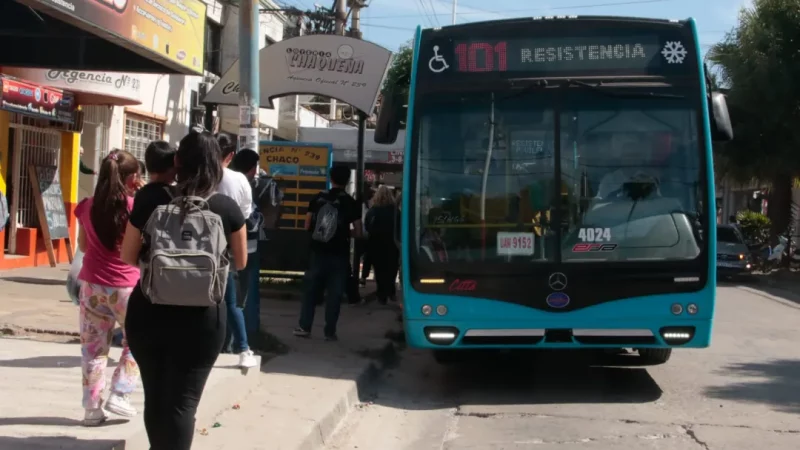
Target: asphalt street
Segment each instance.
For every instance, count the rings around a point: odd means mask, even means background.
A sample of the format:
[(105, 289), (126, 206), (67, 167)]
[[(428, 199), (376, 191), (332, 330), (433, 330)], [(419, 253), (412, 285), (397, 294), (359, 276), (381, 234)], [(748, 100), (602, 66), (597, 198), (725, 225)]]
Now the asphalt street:
[(440, 367), (427, 352), (408, 349), (401, 353), (400, 359), (363, 398), (364, 402), (350, 415), (328, 445), (328, 450), (442, 450), (534, 449), (539, 450), (653, 449), (676, 450), (797, 450), (800, 443), (800, 305), (771, 298), (735, 286), (719, 287), (712, 347), (701, 350), (676, 350), (667, 365), (638, 368), (632, 355), (599, 355), (591, 353), (540, 352), (483, 357), (463, 366)]

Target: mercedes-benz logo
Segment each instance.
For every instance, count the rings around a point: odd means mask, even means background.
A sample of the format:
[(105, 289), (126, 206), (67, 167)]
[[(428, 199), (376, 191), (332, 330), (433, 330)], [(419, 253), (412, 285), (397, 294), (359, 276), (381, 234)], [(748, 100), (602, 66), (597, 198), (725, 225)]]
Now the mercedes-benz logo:
[(556, 291), (561, 291), (567, 287), (567, 278), (565, 274), (560, 272), (557, 272), (550, 275), (548, 282), (550, 288)]

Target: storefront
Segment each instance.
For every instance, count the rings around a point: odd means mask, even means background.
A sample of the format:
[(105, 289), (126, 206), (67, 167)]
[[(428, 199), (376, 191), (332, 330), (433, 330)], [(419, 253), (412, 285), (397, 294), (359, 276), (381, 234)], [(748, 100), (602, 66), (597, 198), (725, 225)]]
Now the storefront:
[[(84, 158), (99, 158), (101, 151), (108, 149), (113, 107), (140, 105), (140, 73), (201, 75), (204, 62), (204, 38), (206, 6), (201, 0), (183, 0), (180, 7), (167, 6), (167, 11), (148, 0), (131, 0), (124, 2), (98, 2), (94, 0), (17, 0), (0, 2), (0, 26), (4, 31), (0, 39), (0, 82), (2, 86), (0, 101), (0, 193), (6, 197), (11, 216), (0, 235), (4, 250), (0, 257), (0, 270), (49, 264), (43, 233), (42, 216), (52, 217), (37, 210), (36, 188), (29, 175), (31, 166), (52, 168), (55, 174), (52, 184), (59, 184), (65, 212), (63, 221), (68, 227), (67, 239), (54, 239), (52, 243), (56, 262), (68, 262), (67, 248), (76, 246), (76, 228), (74, 209), (79, 198), (91, 192), (94, 180), (78, 173), (82, 146), (85, 151)], [(130, 73), (102, 72), (105, 70), (124, 70)]]

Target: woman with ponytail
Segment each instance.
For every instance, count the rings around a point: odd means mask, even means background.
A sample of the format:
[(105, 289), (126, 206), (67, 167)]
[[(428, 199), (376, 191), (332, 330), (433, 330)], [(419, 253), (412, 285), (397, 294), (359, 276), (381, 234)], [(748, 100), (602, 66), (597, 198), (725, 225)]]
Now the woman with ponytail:
[(120, 257), (120, 247), (133, 204), (133, 197), (140, 184), (139, 172), (140, 166), (136, 158), (128, 152), (114, 149), (101, 163), (98, 180), (93, 197), (84, 199), (77, 207), (75, 213), (80, 226), (78, 241), (80, 250), (84, 253), (83, 265), (77, 278), (82, 282), (79, 295), (80, 305), (80, 326), (82, 354), (84, 425), (95, 426), (104, 422), (107, 417), (104, 410), (125, 417), (135, 416), (137, 412), (130, 404), (129, 395), (134, 389), (140, 373), (123, 336), (123, 352), (113, 376), (109, 399), (104, 404), (102, 396), (105, 386), (105, 373), (114, 327), (117, 322), (124, 328), (128, 299), (139, 278), (139, 268), (124, 263)]

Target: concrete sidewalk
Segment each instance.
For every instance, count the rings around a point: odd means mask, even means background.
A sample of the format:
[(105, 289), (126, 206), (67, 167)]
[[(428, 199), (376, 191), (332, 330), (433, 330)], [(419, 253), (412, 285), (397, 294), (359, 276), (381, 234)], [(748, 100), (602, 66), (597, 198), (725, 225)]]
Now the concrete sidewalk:
[[(20, 339), (0, 339), (0, 393), (3, 399), (2, 417), (0, 421), (0, 449), (147, 449), (148, 445), (141, 414), (144, 400), (142, 390), (138, 388), (131, 399), (141, 413), (131, 420), (113, 417), (102, 427), (90, 428), (82, 427), (83, 410), (81, 406), (81, 359), (79, 345), (40, 342)], [(258, 370), (251, 370), (245, 374), (234, 366), (239, 360), (235, 355), (221, 355), (209, 379), (198, 413), (198, 421), (208, 421), (221, 411), (242, 400), (258, 382)], [(109, 380), (121, 353), (120, 349), (113, 348), (107, 376)]]
[[(321, 447), (358, 399), (358, 392), (394, 355), (395, 347), (385, 337), (389, 331), (400, 329), (396, 311), (392, 308), (375, 306), (343, 306), (339, 326), (340, 341), (331, 343), (322, 341), (323, 307), (318, 308), (314, 333), (310, 339), (298, 339), (291, 335), (299, 312), (299, 302), (291, 300), (274, 300), (262, 298), (262, 327), (284, 344), (282, 354), (265, 354), (261, 371), (251, 370), (246, 375), (234, 367), (235, 355), (221, 355), (209, 381), (198, 414), (194, 449), (311, 449)], [(81, 428), (80, 350), (78, 345), (41, 342), (28, 339), (45, 339), (52, 333), (60, 333), (62, 343), (77, 335), (78, 309), (67, 297), (64, 282), (68, 268), (63, 267), (26, 269), (0, 273), (0, 326), (6, 333), (47, 332), (22, 338), (0, 340), (0, 395), (6, 400), (0, 425), (0, 448), (69, 449), (115, 449), (135, 450), (148, 448), (141, 416), (129, 422), (116, 420), (101, 428)], [(137, 390), (133, 403), (142, 409), (143, 395)], [(113, 348), (112, 357), (116, 362), (120, 349)], [(369, 296), (369, 287), (361, 296)]]

